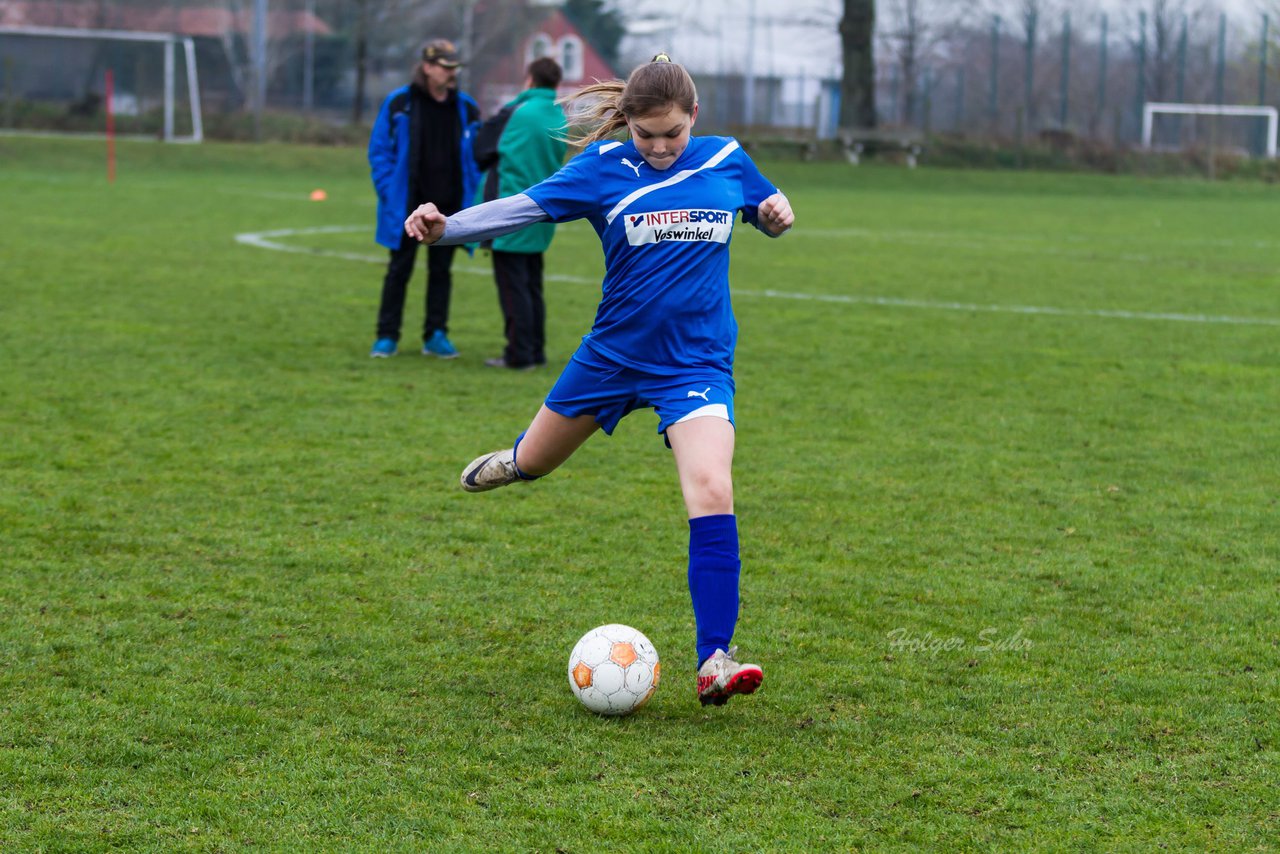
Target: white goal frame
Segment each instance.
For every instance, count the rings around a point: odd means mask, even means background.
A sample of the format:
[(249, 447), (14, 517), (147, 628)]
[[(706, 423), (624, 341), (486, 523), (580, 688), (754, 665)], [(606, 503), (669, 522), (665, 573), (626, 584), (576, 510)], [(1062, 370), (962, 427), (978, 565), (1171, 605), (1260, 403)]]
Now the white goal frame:
[(1251, 116), (1265, 118), (1267, 122), (1265, 156), (1269, 158), (1277, 158), (1277, 133), (1280, 122), (1280, 114), (1275, 107), (1264, 106), (1219, 105), (1159, 102), (1148, 102), (1143, 106), (1142, 145), (1146, 150), (1152, 147), (1154, 116), (1158, 113), (1181, 115)]
[[(203, 141), (203, 130), (194, 43), (192, 38), (173, 33), (160, 33), (140, 31), (108, 30), (48, 27), (0, 26), (0, 35), (58, 38), (87, 39), (156, 43), (163, 45), (164, 67), (164, 126), (163, 139), (167, 142), (188, 142), (197, 143)], [(191, 114), (192, 132), (190, 136), (177, 137), (174, 132), (175, 90), (175, 49), (179, 43), (183, 46)]]

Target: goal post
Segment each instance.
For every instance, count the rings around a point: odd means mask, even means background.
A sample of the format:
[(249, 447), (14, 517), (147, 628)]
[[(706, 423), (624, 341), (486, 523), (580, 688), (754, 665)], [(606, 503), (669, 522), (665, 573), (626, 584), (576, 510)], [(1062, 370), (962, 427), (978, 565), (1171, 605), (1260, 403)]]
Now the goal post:
[[(99, 29), (88, 29), (53, 27), (9, 26), (0, 25), (0, 36), (13, 36), (58, 39), (86, 39), (160, 44), (163, 52), (163, 137), (166, 142), (201, 142), (204, 138), (194, 42), (192, 38), (172, 33)], [(176, 64), (175, 55), (178, 45), (182, 45), (191, 115), (191, 136), (176, 136), (174, 129)]]
[(1265, 157), (1277, 158), (1278, 111), (1275, 107), (1265, 106), (1222, 105), (1156, 102), (1148, 102), (1144, 105), (1142, 129), (1142, 147), (1148, 149), (1152, 147), (1154, 121), (1156, 114), (1258, 117), (1266, 119), (1267, 127), (1265, 146)]

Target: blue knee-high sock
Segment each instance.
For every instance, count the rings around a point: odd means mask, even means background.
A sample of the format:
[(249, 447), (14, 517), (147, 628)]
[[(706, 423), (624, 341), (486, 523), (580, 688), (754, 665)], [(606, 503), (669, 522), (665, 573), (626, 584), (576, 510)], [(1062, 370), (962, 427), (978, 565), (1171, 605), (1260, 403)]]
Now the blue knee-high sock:
[(695, 615), (697, 654), (699, 666), (719, 648), (727, 650), (735, 628), (739, 609), (739, 587), (740, 563), (736, 515), (726, 514), (698, 517), (689, 520), (690, 531), (688, 581)]
[(531, 481), (539, 479), (542, 475), (528, 475), (521, 470), (517, 461), (518, 449), (520, 443), (523, 439), (527, 431), (522, 431), (515, 441), (513, 448), (513, 464), (515, 468), (517, 476), (522, 480)]

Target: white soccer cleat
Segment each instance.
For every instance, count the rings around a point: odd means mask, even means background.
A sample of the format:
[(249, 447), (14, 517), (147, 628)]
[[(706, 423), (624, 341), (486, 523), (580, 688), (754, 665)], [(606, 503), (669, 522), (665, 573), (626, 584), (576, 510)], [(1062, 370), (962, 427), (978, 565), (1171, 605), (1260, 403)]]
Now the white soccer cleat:
[(470, 492), (483, 492), (507, 485), (520, 479), (514, 462), (514, 449), (509, 448), (481, 456), (471, 462), (462, 472), (460, 482), (463, 489)]
[(731, 647), (727, 652), (719, 649), (701, 665), (697, 675), (697, 695), (702, 705), (724, 705), (734, 694), (751, 694), (762, 684), (763, 672), (758, 665), (741, 663), (736, 660), (737, 647)]

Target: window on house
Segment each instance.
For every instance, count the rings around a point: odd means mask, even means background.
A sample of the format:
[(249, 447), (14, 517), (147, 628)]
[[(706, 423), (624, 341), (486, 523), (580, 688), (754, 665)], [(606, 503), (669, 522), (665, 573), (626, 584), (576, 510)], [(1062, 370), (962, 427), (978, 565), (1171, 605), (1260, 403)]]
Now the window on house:
[(547, 56), (553, 56), (553, 43), (550, 37), (542, 33), (538, 33), (530, 40), (526, 58), (526, 64), (540, 58)]
[(583, 43), (578, 37), (570, 35), (561, 39), (559, 45), (560, 63), (562, 67), (565, 81), (578, 81), (584, 77), (583, 56)]

